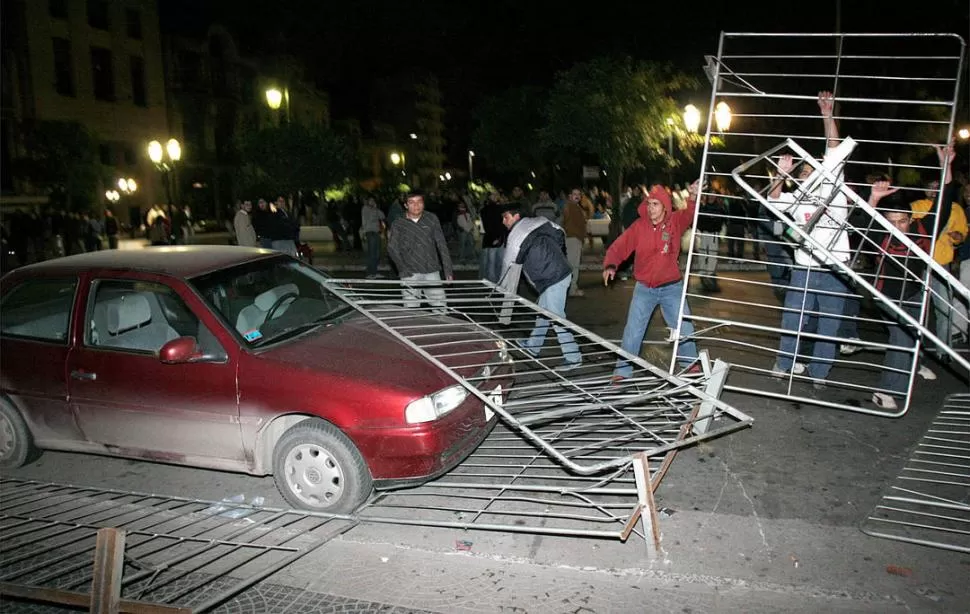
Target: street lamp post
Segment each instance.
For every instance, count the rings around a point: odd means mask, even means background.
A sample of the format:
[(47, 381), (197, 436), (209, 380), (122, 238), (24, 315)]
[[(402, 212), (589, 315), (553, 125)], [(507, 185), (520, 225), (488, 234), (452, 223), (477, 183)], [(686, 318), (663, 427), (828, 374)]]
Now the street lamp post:
[(716, 128), (720, 133), (727, 132), (730, 128), (732, 117), (732, 113), (729, 106), (726, 102), (720, 101), (715, 106), (714, 115)]
[(285, 104), (285, 112), (286, 122), (290, 124), (290, 109), (288, 88), (285, 87), (281, 90), (275, 87), (266, 89), (265, 94), (267, 105), (274, 111), (278, 111)]
[(475, 154), (473, 150), (468, 150), (468, 166), (469, 182), (470, 184), (474, 182), (473, 162), (474, 160)]
[[(176, 139), (172, 138), (167, 141), (164, 149), (160, 141), (154, 140), (149, 143), (147, 149), (149, 157), (154, 164), (157, 170), (163, 174), (163, 181), (165, 188), (168, 206), (173, 206), (173, 191), (171, 183), (176, 182), (175, 189), (177, 193), (177, 179), (174, 175), (177, 164), (180, 160), (182, 155), (181, 145)], [(132, 179), (126, 181), (131, 181), (131, 185), (136, 185)], [(119, 188), (121, 183), (125, 180), (119, 180)]]

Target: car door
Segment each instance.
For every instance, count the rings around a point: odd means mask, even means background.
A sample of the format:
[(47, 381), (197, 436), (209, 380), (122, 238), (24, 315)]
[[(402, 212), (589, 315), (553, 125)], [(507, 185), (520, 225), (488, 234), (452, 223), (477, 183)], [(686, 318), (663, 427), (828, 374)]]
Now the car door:
[[(150, 277), (103, 277), (91, 279), (86, 305), (83, 335), (69, 358), (70, 400), (84, 434), (91, 441), (107, 446), (117, 454), (236, 469), (246, 460), (242, 448), (236, 394), (235, 363), (203, 321), (168, 282)], [(186, 364), (163, 364), (157, 355), (164, 344), (183, 335), (196, 337), (206, 359)]]
[(36, 444), (43, 446), (53, 441), (79, 441), (83, 438), (69, 410), (66, 365), (71, 339), (70, 325), (79, 283), (77, 276), (68, 275), (52, 277), (29, 277), (17, 282), (4, 293), (0, 310), (0, 388), (22, 412)]

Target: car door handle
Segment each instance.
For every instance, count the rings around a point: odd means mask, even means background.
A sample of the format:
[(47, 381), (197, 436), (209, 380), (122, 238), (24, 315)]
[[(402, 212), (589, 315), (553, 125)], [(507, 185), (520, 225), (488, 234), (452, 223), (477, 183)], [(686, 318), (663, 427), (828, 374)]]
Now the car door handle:
[(93, 381), (97, 379), (97, 374), (92, 372), (87, 372), (80, 370), (73, 370), (70, 375), (72, 379), (82, 380)]

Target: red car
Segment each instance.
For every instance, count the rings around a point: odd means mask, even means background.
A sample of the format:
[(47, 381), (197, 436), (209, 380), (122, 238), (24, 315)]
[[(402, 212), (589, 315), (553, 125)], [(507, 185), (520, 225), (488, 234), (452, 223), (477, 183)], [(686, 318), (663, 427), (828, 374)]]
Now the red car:
[[(284, 498), (295, 507), (335, 513), (351, 513), (377, 488), (424, 481), (448, 471), (476, 448), (497, 420), (480, 398), (327, 288), (325, 274), (290, 257), (268, 250), (227, 246), (181, 246), (130, 251), (107, 250), (48, 261), (15, 270), (0, 280), (0, 467), (9, 468), (28, 462), (35, 448), (86, 452), (167, 462), (260, 475), (272, 474)], [(486, 395), (503, 398), (510, 386), (513, 368), (503, 345), (450, 318), (413, 316), (417, 325), (447, 328), (449, 343), (459, 330), (459, 349), (445, 363)]]

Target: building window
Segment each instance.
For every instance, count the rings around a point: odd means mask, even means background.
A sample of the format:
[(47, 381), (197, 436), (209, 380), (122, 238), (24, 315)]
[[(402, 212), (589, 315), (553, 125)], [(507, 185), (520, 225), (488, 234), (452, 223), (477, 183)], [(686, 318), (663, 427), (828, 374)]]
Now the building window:
[(110, 145), (105, 143), (102, 143), (98, 145), (100, 164), (107, 166), (113, 166), (114, 162), (112, 154), (112, 149)]
[(57, 93), (66, 96), (75, 96), (74, 70), (71, 52), (71, 44), (69, 40), (56, 37), (52, 39), (54, 60), (55, 89)]
[(129, 38), (140, 40), (142, 39), (142, 28), (141, 15), (139, 10), (135, 8), (128, 8), (126, 11), (127, 34)]
[(130, 71), (133, 103), (138, 106), (144, 107), (148, 107), (146, 87), (145, 66), (144, 59), (138, 56), (130, 56)]
[(67, 9), (67, 0), (49, 0), (49, 14), (52, 18), (65, 20), (68, 18)]
[(115, 88), (112, 61), (112, 52), (108, 49), (97, 47), (91, 47), (91, 64), (95, 99), (109, 101), (115, 101)]
[(87, 0), (87, 8), (88, 22), (90, 26), (97, 29), (106, 30), (110, 30), (109, 7), (107, 0)]

